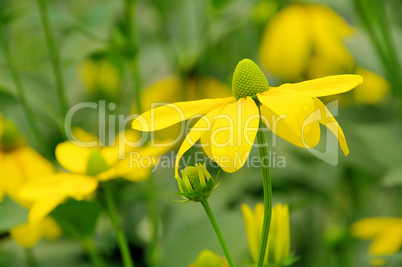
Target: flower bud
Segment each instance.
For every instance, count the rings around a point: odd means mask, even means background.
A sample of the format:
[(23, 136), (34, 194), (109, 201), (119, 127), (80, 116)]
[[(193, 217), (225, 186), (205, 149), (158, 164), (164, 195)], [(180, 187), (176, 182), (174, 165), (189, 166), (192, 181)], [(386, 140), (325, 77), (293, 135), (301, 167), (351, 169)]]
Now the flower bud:
[(203, 250), (198, 256), (195, 262), (190, 265), (190, 267), (228, 267), (229, 265), (226, 259), (222, 257), (219, 256), (213, 252), (208, 250)]
[(205, 166), (206, 165), (198, 164), (195, 167), (191, 166), (187, 167), (182, 173), (181, 171), (182, 177), (176, 177), (180, 190), (177, 194), (181, 196), (187, 200), (184, 201), (193, 201), (198, 202), (209, 197), (212, 191), (215, 190), (218, 185), (208, 172)]

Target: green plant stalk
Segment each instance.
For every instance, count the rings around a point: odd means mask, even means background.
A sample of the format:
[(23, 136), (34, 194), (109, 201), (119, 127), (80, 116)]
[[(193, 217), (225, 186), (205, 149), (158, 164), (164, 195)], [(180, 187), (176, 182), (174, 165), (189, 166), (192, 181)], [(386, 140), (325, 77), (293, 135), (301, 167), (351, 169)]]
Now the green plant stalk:
[(27, 101), (27, 97), (23, 88), (17, 68), (15, 66), (14, 61), (12, 57), (10, 52), (9, 47), (1, 19), (0, 17), (0, 40), (2, 49), (7, 63), (11, 73), (12, 78), (18, 93), (18, 97), (20, 101), (29, 125), (41, 151), (49, 160), (54, 158), (49, 151), (47, 144), (40, 131), (37, 122), (39, 121), (35, 117), (34, 113)]
[(124, 0), (125, 23), (127, 28), (127, 48), (134, 54), (130, 56), (128, 62), (131, 73), (134, 90), (134, 96), (139, 115), (142, 113), (141, 94), (141, 85), (142, 87), (141, 77), (138, 64), (138, 54), (139, 50), (138, 45), (138, 41), (136, 37), (135, 25), (133, 25), (135, 9), (137, 0)]
[(113, 227), (115, 232), (117, 241), (121, 254), (123, 262), (123, 266), (126, 267), (134, 267), (134, 264), (131, 257), (129, 249), (128, 243), (125, 236), (118, 218), (117, 212), (113, 198), (110, 191), (110, 188), (106, 185), (104, 189), (104, 198), (106, 205), (107, 210)]
[(159, 231), (159, 220), (156, 200), (155, 189), (155, 184), (154, 177), (151, 173), (146, 182), (147, 198), (147, 203), (148, 217), (152, 226), (151, 231), (151, 237), (147, 249), (146, 254), (148, 266), (152, 267), (158, 265), (159, 257), (157, 251)]
[(95, 267), (105, 267), (105, 266), (96, 249), (93, 241), (91, 238), (87, 238), (81, 242), (82, 245), (88, 254), (91, 260)]
[(382, 62), (383, 66), (387, 73), (387, 76), (391, 83), (397, 95), (402, 99), (402, 81), (399, 74), (400, 72), (400, 66), (396, 54), (391, 34), (389, 29), (389, 25), (385, 15), (384, 3), (379, 1), (354, 0), (356, 8), (363, 24)]
[(262, 121), (260, 118), (259, 129), (257, 135), (257, 141), (259, 149), (259, 154), (261, 162), (261, 167), (263, 183), (264, 201), (264, 212), (263, 225), (260, 244), (259, 252), (257, 262), (257, 267), (262, 267), (263, 265), (266, 251), (270, 226), (271, 217), (272, 209), (272, 189), (269, 165), (269, 160), (267, 151), (267, 147), (264, 133), (263, 128), (264, 126)]
[(37, 267), (37, 264), (34, 253), (33, 254), (32, 248), (25, 248), (26, 262), (26, 266), (29, 267)]
[(79, 232), (75, 226), (68, 221), (62, 218), (59, 217), (55, 220), (63, 224), (63, 230), (64, 230), (68, 233), (75, 239), (79, 242), (84, 249), (88, 255), (92, 262), (95, 267), (105, 267), (105, 265), (102, 259), (97, 251), (94, 243), (92, 239), (94, 237), (87, 237), (83, 238), (79, 233)]
[(214, 229), (225, 255), (230, 267), (234, 267), (235, 266), (232, 258), (230, 253), (223, 236), (220, 229), (214, 216), (207, 200), (208, 199), (203, 199), (201, 202), (202, 206), (203, 206), (206, 213)]
[(390, 26), (386, 17), (385, 9), (384, 4), (385, 6), (385, 1), (372, 1), (373, 4), (376, 11), (380, 32), (382, 36), (379, 38), (384, 41), (385, 49), (388, 53), (388, 70), (390, 78), (394, 88), (398, 91), (399, 94), (402, 98), (402, 82), (400, 74), (400, 65), (398, 61), (398, 57), (395, 48), (391, 32), (390, 31)]
[[(141, 114), (143, 110), (141, 99), (141, 93), (142, 83), (140, 71), (138, 63), (138, 56), (139, 50), (138, 41), (136, 37), (135, 25), (133, 25), (134, 19), (134, 15), (137, 2), (136, 0), (124, 0), (125, 23), (127, 28), (127, 46), (134, 54), (128, 61), (128, 63), (131, 73), (134, 90), (134, 98), (138, 113)], [(147, 180), (146, 184), (147, 190), (147, 205), (148, 217), (150, 220), (152, 227), (151, 238), (148, 244), (146, 255), (148, 266), (157, 266), (158, 259), (157, 248), (158, 243), (159, 221), (156, 203), (154, 177), (151, 175)]]
[(68, 106), (64, 84), (64, 82), (61, 68), (59, 55), (56, 46), (53, 35), (51, 31), (50, 23), (48, 15), (47, 0), (37, 0), (39, 7), (42, 24), (45, 35), (48, 48), (51, 60), (53, 72), (55, 77), (56, 86), (58, 91), (60, 106), (62, 111), (63, 117), (68, 111)]

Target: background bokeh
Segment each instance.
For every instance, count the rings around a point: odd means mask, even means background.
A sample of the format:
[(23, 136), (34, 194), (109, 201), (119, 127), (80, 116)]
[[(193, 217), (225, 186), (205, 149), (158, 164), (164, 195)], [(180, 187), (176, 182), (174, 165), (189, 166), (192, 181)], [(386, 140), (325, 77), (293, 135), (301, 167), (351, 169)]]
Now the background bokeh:
[[(231, 95), (231, 79), (236, 64), (243, 58), (251, 58), (263, 69), (271, 86), (334, 74), (353, 73), (363, 75), (365, 84), (353, 91), (323, 100), (329, 102), (338, 99), (339, 107), (337, 119), (345, 134), (351, 152), (346, 158), (339, 152), (339, 164), (333, 166), (313, 156), (309, 151), (297, 147), (279, 138), (275, 147), (269, 147), (273, 156), (286, 158), (286, 167), (272, 167), (273, 202), (287, 203), (290, 207), (291, 249), (300, 259), (292, 266), (322, 267), (343, 266), (369, 266), (368, 242), (351, 237), (350, 227), (353, 222), (366, 217), (401, 217), (402, 173), (402, 129), (401, 118), (402, 82), (401, 61), (402, 33), (401, 1), (325, 0), (318, 1), (232, 0), (193, 1), (189, 0), (109, 1), (47, 0), (50, 23), (60, 61), (68, 108), (86, 101), (97, 103), (101, 100), (117, 104), (114, 110), (106, 109), (107, 115), (128, 115), (148, 110), (152, 102), (173, 102)], [(0, 113), (17, 124), (28, 144), (56, 164), (54, 150), (57, 144), (65, 140), (62, 130), (65, 112), (60, 102), (37, 1), (19, 0), (0, 0), (2, 30), (19, 73), (28, 103), (31, 107), (48, 150), (46, 155), (32, 132), (19, 100), (18, 94), (2, 49), (0, 49)], [(159, 230), (155, 249), (159, 266), (188, 266), (206, 248), (223, 255), (212, 228), (201, 206), (197, 203), (178, 203), (173, 201), (181, 198), (173, 193), (178, 190), (173, 167), (157, 169), (147, 181), (135, 183), (120, 179), (112, 182), (119, 214), (136, 266), (147, 266), (147, 248), (151, 240), (149, 204), (153, 203)], [(244, 167), (234, 174), (220, 173), (220, 185), (209, 200), (236, 263), (246, 267), (250, 259), (240, 204), (245, 203), (252, 206), (263, 199), (260, 168)], [(94, 235), (95, 244), (108, 266), (122, 266), (111, 224), (96, 200), (84, 203), (69, 200), (53, 212), (65, 213), (73, 209), (72, 217), (78, 217), (76, 224)], [(93, 266), (81, 245), (66, 232), (60, 239), (53, 241), (43, 240), (31, 249), (39, 266)], [(0, 266), (25, 266), (26, 252), (9, 236), (9, 229), (26, 221), (28, 211), (6, 196), (0, 204)], [(98, 135), (98, 109), (87, 109), (77, 112), (71, 124)], [(401, 266), (400, 254), (388, 260), (387, 266)], [(324, 5), (333, 11), (317, 11), (309, 10), (312, 4)], [(176, 128), (158, 134), (165, 137), (178, 133)], [(323, 128), (320, 148), (325, 150), (326, 132)], [(282, 12), (295, 4), (297, 8), (287, 17)], [(172, 158), (178, 150), (177, 146), (166, 154)], [(214, 177), (219, 168), (207, 166)], [(193, 155), (199, 150), (193, 148), (185, 155)], [(107, 117), (106, 124), (118, 124)], [(252, 149), (252, 155), (257, 155), (259, 151)]]

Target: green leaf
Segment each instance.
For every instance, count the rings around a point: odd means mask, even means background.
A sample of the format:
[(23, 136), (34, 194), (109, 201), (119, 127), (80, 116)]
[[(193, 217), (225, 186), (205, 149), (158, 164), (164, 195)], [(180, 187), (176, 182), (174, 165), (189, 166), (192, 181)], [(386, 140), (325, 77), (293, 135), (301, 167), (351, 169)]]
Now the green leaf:
[(78, 201), (73, 199), (69, 199), (68, 201), (58, 206), (51, 214), (53, 216), (63, 229), (65, 233), (67, 233), (71, 235), (75, 238), (83, 239), (84, 238), (92, 235), (95, 229), (97, 220), (99, 215), (101, 211), (101, 206), (99, 202), (95, 201)]
[(18, 204), (10, 198), (6, 196), (0, 204), (0, 213), (1, 217), (0, 222), (0, 233), (4, 233), (7, 232), (13, 227), (26, 222), (27, 220), (28, 214), (28, 210), (24, 208)]

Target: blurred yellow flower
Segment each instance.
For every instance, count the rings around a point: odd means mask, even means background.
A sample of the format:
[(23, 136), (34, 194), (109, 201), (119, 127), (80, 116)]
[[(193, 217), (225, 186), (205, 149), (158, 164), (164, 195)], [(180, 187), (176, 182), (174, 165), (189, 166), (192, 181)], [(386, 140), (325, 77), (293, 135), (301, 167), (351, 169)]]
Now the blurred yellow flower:
[(355, 73), (362, 76), (365, 81), (365, 83), (359, 86), (353, 91), (356, 102), (362, 104), (367, 104), (371, 105), (380, 103), (388, 94), (390, 91), (390, 85), (388, 81), (381, 76), (373, 72), (358, 66)]
[(15, 124), (9, 120), (4, 120), (0, 115), (0, 129), (2, 129), (0, 136), (0, 202), (1, 200), (1, 196), (5, 194), (21, 205), (28, 208), (31, 203), (25, 201), (18, 196), (18, 193), (22, 185), (35, 178), (51, 174), (55, 171), (53, 165), (46, 159), (33, 149), (27, 146), (24, 142)]
[(10, 234), (13, 239), (21, 246), (25, 248), (30, 248), (34, 246), (44, 237), (49, 240), (53, 240), (57, 239), (62, 235), (62, 231), (56, 221), (50, 217), (46, 217), (40, 221), (36, 225), (28, 222), (14, 227), (10, 230)]
[(226, 259), (222, 257), (219, 256), (213, 252), (209, 250), (203, 250), (198, 256), (196, 260), (197, 261), (193, 263), (188, 267), (229, 267), (229, 265)]
[[(4, 120), (0, 114), (0, 203), (4, 194), (6, 194), (16, 202), (28, 209), (32, 206), (33, 202), (20, 197), (20, 191), (22, 187), (31, 182), (54, 173), (54, 168), (52, 164), (33, 149), (25, 145), (14, 123), (9, 120)], [(60, 228), (56, 222), (50, 217), (46, 217), (34, 223), (28, 222), (14, 227), (10, 229), (10, 235), (17, 243), (23, 247), (28, 248), (32, 247), (38, 243), (40, 239), (44, 236), (48, 239), (52, 240), (60, 237), (62, 233)]]
[[(60, 204), (70, 197), (78, 200), (82, 200), (91, 197), (98, 185), (98, 181), (106, 181), (112, 179), (121, 177), (136, 182), (140, 182), (149, 177), (152, 167), (158, 163), (159, 156), (165, 153), (170, 147), (134, 147), (128, 145), (128, 142), (134, 142), (130, 145), (135, 145), (140, 136), (131, 130), (122, 132), (117, 135), (113, 146), (104, 146), (99, 143), (94, 147), (85, 147), (83, 143), (74, 144), (70, 141), (63, 142), (56, 147), (56, 158), (61, 166), (71, 173), (57, 173), (36, 179), (24, 185), (19, 194), (20, 197), (26, 200), (34, 202), (29, 215), (29, 221), (36, 224)], [(73, 130), (73, 135), (82, 142), (98, 141), (96, 137), (77, 128)], [(129, 153), (135, 153), (135, 159), (129, 157)], [(124, 155), (125, 159), (119, 159)]]
[[(372, 240), (371, 244), (370, 244), (368, 253), (373, 256), (390, 255), (398, 252), (402, 245), (402, 218), (384, 217), (376, 217), (372, 218), (368, 218), (362, 219), (352, 224), (351, 229), (351, 234), (355, 237), (367, 240)], [(377, 258), (370, 261), (371, 264), (376, 265), (382, 265), (386, 263), (385, 259)]]
[[(289, 214), (288, 206), (278, 203), (273, 207), (271, 219), (271, 226), (270, 226), (267, 249), (264, 262), (266, 264), (280, 264), (284, 262), (289, 258), (290, 246), (290, 237)], [(262, 225), (263, 223), (264, 207), (262, 203), (258, 203), (255, 207), (254, 213), (250, 207), (244, 204), (241, 207), (244, 219), (250, 252), (253, 262), (257, 262), (259, 246), (261, 239)]]
[(353, 30), (343, 19), (329, 8), (323, 5), (309, 4), (294, 4), (283, 9), (270, 20), (265, 29), (262, 38), (259, 50), (259, 58), (263, 67), (274, 74), (279, 76), (285, 80), (296, 81), (317, 78), (329, 75), (345, 73), (349, 73), (353, 64), (353, 57), (343, 43), (343, 39), (351, 35)]
[(234, 172), (243, 166), (247, 159), (259, 128), (260, 112), (262, 121), (277, 135), (297, 146), (305, 148), (315, 147), (318, 143), (320, 138), (320, 122), (335, 134), (345, 155), (349, 152), (343, 132), (333, 116), (321, 101), (315, 97), (319, 97), (346, 92), (363, 82), (361, 76), (355, 75), (347, 75), (331, 76), (309, 81), (292, 84), (284, 84), (278, 87), (270, 87), (263, 73), (255, 63), (248, 59), (243, 59), (237, 66), (233, 76), (232, 92), (234, 96), (230, 97), (175, 103), (156, 108), (144, 113), (133, 122), (132, 127), (137, 130), (146, 131), (155, 131), (163, 129), (182, 121), (202, 115), (201, 119), (193, 126), (180, 147), (176, 160), (176, 178), (178, 174), (178, 166), (182, 155), (199, 140), (208, 156), (219, 164), (221, 168), (227, 172)]
[(110, 61), (104, 60), (94, 61), (89, 59), (82, 62), (79, 67), (79, 74), (86, 90), (91, 94), (97, 94), (101, 96), (116, 97), (119, 88), (120, 78), (119, 72), (115, 65), (113, 65)]

